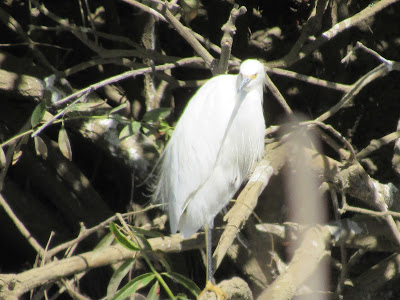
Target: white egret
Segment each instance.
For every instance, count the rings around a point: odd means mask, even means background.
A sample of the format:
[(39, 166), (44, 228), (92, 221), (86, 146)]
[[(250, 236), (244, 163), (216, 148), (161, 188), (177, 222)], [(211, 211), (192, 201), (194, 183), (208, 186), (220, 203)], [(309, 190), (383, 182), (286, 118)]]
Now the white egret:
[(262, 155), (264, 151), (264, 143), (265, 123), (262, 106), (263, 98), (263, 85), (265, 77), (265, 71), (263, 65), (256, 60), (245, 60), (240, 67), (240, 73), (236, 75), (221, 75), (214, 77), (201, 87), (191, 99), (177, 124), (173, 134), (161, 157), (156, 184), (154, 188), (153, 201), (168, 202), (170, 228), (172, 233), (180, 232), (185, 239), (196, 233), (202, 226), (206, 229), (207, 252), (207, 281), (212, 281), (211, 230), (215, 216), (227, 205), (248, 175), (253, 165)]

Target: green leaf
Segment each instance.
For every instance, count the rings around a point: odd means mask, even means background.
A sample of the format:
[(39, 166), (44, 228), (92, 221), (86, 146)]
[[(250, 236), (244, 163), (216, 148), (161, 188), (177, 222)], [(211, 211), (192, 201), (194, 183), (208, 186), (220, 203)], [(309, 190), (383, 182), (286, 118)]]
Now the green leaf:
[(171, 109), (169, 108), (158, 108), (154, 109), (145, 113), (142, 120), (145, 122), (150, 123), (156, 122), (162, 119), (164, 119), (171, 113)]
[(46, 111), (46, 105), (45, 101), (43, 101), (39, 103), (34, 110), (31, 116), (31, 123), (32, 127), (34, 127), (41, 122), (43, 118)]
[(135, 238), (136, 239), (141, 241), (141, 246), (142, 250), (143, 248), (147, 250), (148, 251), (152, 251), (152, 248), (150, 244), (145, 236), (139, 233), (135, 233), (133, 230)]
[(107, 289), (107, 299), (109, 299), (115, 295), (121, 282), (123, 279), (129, 272), (132, 268), (136, 260), (137, 259), (130, 259), (125, 262), (115, 271), (110, 280)]
[(62, 153), (65, 157), (71, 161), (72, 161), (72, 151), (69, 139), (63, 123), (62, 126), (59, 132), (58, 139), (59, 148)]
[(134, 121), (132, 122), (123, 128), (119, 135), (119, 139), (122, 140), (127, 138), (135, 134), (139, 131), (141, 127), (141, 123), (136, 121)]
[(136, 238), (140, 239), (140, 240), (143, 244), (145, 249), (148, 250), (152, 250), (151, 244), (148, 242), (147, 238), (153, 238), (160, 237), (164, 237), (164, 235), (156, 231), (143, 229), (141, 228), (130, 226), (130, 229), (133, 233), (135, 237)]
[(37, 155), (42, 157), (44, 160), (47, 159), (48, 155), (48, 149), (45, 143), (42, 138), (38, 137), (40, 136), (35, 136), (34, 138), (34, 142), (36, 153)]
[(147, 273), (137, 277), (124, 286), (112, 299), (113, 300), (124, 300), (128, 297), (133, 294), (138, 290), (148, 285), (155, 277), (156, 276), (152, 273)]
[(167, 130), (172, 130), (173, 132), (174, 128), (168, 124), (165, 120), (164, 120), (160, 122), (160, 130), (166, 131)]
[(172, 135), (174, 131), (174, 128), (169, 125), (166, 121), (162, 121), (160, 124), (160, 126), (159, 131), (163, 134), (164, 134), (166, 140), (169, 140)]
[(89, 112), (93, 110), (93, 108), (95, 108), (100, 107), (104, 105), (104, 102), (98, 103), (93, 102), (89, 102), (87, 103), (77, 103), (73, 105), (71, 105), (68, 109), (69, 112), (75, 111), (78, 112)]
[(13, 155), (12, 165), (16, 164), (21, 157), (23, 153), (21, 150), (18, 150), (14, 152)]
[(162, 275), (166, 276), (180, 284), (186, 288), (196, 297), (200, 294), (201, 291), (199, 287), (192, 281), (188, 278), (178, 273), (172, 272), (168, 272), (170, 273), (162, 273)]
[(94, 249), (94, 251), (103, 249), (108, 246), (110, 246), (115, 239), (115, 236), (111, 233), (107, 233), (96, 246)]
[(131, 240), (127, 239), (119, 230), (116, 225), (112, 222), (111, 222), (109, 228), (110, 226), (110, 231), (113, 233), (116, 238), (117, 242), (119, 243), (126, 248), (132, 251), (139, 251), (140, 249), (137, 244), (136, 244)]
[(6, 165), (6, 156), (4, 151), (2, 147), (0, 147), (0, 168), (4, 168)]
[(165, 236), (161, 233), (157, 231), (153, 230), (149, 230), (141, 228), (135, 227), (130, 227), (132, 231), (138, 234), (141, 234), (146, 237), (153, 238), (159, 237), (163, 237)]
[(126, 102), (125, 102), (118, 106), (114, 108), (110, 111), (110, 114), (112, 114), (127, 107), (129, 103), (127, 100)]
[(147, 299), (150, 300), (159, 300), (159, 294), (160, 290), (159, 283), (160, 282), (156, 281), (150, 290), (147, 296)]
[(158, 256), (156, 257), (160, 260), (159, 261), (164, 268), (165, 268), (167, 273), (170, 273), (171, 271), (171, 267), (167, 257), (163, 256), (163, 252), (153, 252)]
[(149, 135), (150, 133), (154, 133), (157, 131), (155, 130), (154, 130), (153, 126), (147, 125), (149, 124), (144, 123), (143, 125), (142, 123), (142, 132), (143, 130), (144, 134)]

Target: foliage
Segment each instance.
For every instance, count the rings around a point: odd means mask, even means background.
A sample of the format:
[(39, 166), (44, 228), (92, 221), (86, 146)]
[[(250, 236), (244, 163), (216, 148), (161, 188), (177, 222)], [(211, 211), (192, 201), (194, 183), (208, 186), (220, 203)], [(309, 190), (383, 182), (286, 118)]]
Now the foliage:
[[(158, 273), (148, 257), (151, 247), (146, 240), (146, 235), (154, 236), (154, 233), (130, 227), (127, 235), (124, 235), (121, 230), (114, 223), (110, 223), (110, 231), (114, 234), (116, 241), (134, 253), (134, 258), (123, 263), (114, 273), (109, 283), (107, 290), (107, 298), (114, 300), (123, 300), (127, 297), (134, 294), (140, 289), (144, 288), (152, 282), (154, 282), (147, 296), (147, 299), (159, 299), (159, 284), (163, 287), (170, 299), (180, 299), (184, 296), (174, 296), (170, 288), (164, 280), (163, 277), (169, 278), (183, 286), (191, 292), (193, 296), (197, 297), (199, 295), (200, 291), (196, 284), (192, 281), (184, 276), (170, 271)], [(128, 273), (134, 265), (139, 256), (142, 256), (148, 265), (152, 272), (140, 275), (137, 277), (131, 280), (117, 292), (116, 292), (122, 280)], [(142, 244), (146, 247), (143, 249), (139, 244)], [(138, 239), (138, 243), (133, 241)], [(167, 269), (171, 269), (170, 268), (167, 264)]]

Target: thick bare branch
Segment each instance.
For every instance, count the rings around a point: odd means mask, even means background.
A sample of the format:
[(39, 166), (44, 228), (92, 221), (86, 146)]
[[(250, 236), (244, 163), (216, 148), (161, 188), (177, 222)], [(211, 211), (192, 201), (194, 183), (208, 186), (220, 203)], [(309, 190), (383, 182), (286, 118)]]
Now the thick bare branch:
[[(57, 280), (75, 274), (95, 268), (115, 263), (129, 259), (139, 254), (131, 251), (118, 244), (119, 245), (110, 246), (102, 249), (84, 253), (68, 258), (52, 262), (41, 267), (32, 269), (19, 274), (6, 274), (0, 275), (0, 282), (2, 283), (0, 289), (0, 298), (7, 299), (13, 299), (37, 287)], [(153, 251), (163, 251), (167, 253), (184, 251), (201, 248), (204, 244), (204, 234), (199, 233), (188, 239), (183, 240), (179, 233), (170, 237), (157, 238), (149, 239), (148, 241)]]

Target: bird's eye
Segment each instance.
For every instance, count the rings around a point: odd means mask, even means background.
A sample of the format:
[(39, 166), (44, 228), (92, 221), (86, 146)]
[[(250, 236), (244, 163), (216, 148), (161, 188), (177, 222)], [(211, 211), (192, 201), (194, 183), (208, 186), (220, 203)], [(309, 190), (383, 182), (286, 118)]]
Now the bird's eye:
[(257, 73), (255, 74), (247, 76), (252, 80), (256, 78), (258, 74)]

